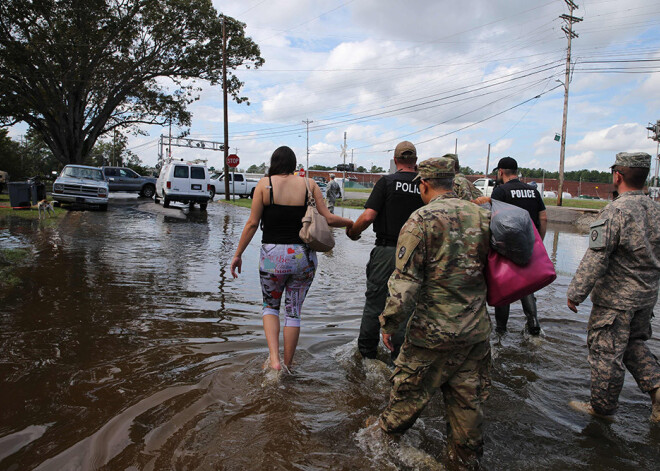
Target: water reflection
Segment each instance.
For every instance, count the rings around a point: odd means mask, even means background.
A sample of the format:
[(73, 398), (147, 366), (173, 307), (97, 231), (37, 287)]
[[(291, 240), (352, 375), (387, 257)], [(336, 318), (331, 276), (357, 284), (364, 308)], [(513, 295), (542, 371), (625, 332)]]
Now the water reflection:
[[(355, 344), (364, 298), (365, 268), (375, 237), (370, 229), (355, 243), (336, 230), (337, 248), (319, 256), (319, 269), (302, 314), (303, 324), (294, 376), (274, 377), (261, 371), (268, 352), (261, 328), (261, 294), (257, 273), (259, 233), (244, 255), (244, 272), (238, 280), (232, 279), (227, 269), (249, 211), (212, 203), (206, 216), (199, 211), (157, 212), (149, 202), (111, 207), (109, 212), (70, 212), (57, 226), (35, 230), (29, 223), (13, 222), (0, 230), (0, 243), (7, 241), (33, 249), (38, 265), (22, 272), (23, 285), (6, 293), (0, 311), (0, 464), (2, 469), (250, 469), (431, 469), (444, 450), (445, 428), (441, 399), (438, 395), (402, 443), (393, 449), (373, 441), (363, 427), (366, 417), (377, 414), (387, 402), (389, 370), (379, 361), (361, 362)], [(576, 315), (565, 309), (565, 291), (588, 243), (586, 237), (569, 227), (551, 225), (544, 241), (559, 274), (557, 281), (538, 293), (538, 309), (544, 335), (538, 340), (523, 335), (524, 318), (519, 302), (511, 306), (510, 334), (494, 340), (493, 389), (486, 408), (486, 454), (483, 462), (488, 469), (597, 469), (654, 468), (659, 460), (658, 431), (648, 427), (649, 401), (628, 377), (621, 398), (621, 409), (615, 424), (602, 424), (576, 414), (565, 405), (570, 398), (588, 398), (589, 373), (586, 361), (586, 322), (590, 306), (587, 300)], [(337, 208), (353, 220), (361, 211)], [(658, 352), (659, 342), (653, 339), (650, 347)]]

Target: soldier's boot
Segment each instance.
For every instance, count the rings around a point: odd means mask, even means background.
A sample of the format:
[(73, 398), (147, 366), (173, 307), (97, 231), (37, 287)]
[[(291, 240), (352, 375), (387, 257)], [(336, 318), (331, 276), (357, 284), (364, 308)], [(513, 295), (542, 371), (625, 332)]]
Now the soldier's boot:
[(527, 319), (527, 326), (529, 333), (533, 336), (538, 336), (540, 333), (541, 327), (540, 329), (540, 324), (538, 320), (536, 312), (534, 312), (534, 313), (530, 315), (526, 315)]
[(495, 307), (496, 331), (499, 334), (503, 334), (507, 332), (507, 326), (509, 315), (510, 309), (510, 305)]
[(521, 301), (524, 313), (527, 319), (527, 323), (526, 323), (528, 331), (532, 336), (538, 336), (541, 330), (537, 315), (537, 311), (536, 300), (533, 294), (522, 298)]
[(652, 402), (652, 408), (651, 421), (655, 423), (660, 423), (660, 388), (656, 388), (651, 394)]
[(613, 415), (605, 415), (597, 413), (589, 402), (573, 400), (568, 402), (568, 404), (572, 409), (578, 412), (591, 415), (591, 416), (606, 420), (612, 422), (614, 419)]

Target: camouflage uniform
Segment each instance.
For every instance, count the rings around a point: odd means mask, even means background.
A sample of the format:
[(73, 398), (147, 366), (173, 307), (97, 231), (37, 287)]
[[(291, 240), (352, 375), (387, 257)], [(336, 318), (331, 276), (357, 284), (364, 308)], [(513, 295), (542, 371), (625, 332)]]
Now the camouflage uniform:
[[(453, 191), (459, 198), (467, 201), (471, 201), (483, 195), (480, 190), (475, 187), (462, 173), (456, 173), (454, 177)], [(443, 155), (443, 158), (447, 158), (454, 161), (455, 171), (458, 172), (459, 164), (458, 156), (452, 153)]]
[[(660, 365), (645, 343), (651, 336), (651, 320), (658, 293), (660, 273), (660, 207), (640, 190), (624, 192), (601, 211), (598, 220), (591, 225), (590, 244), (567, 291), (567, 299), (580, 304), (590, 293), (593, 306), (588, 325), (589, 362), (591, 370), (591, 405), (595, 412), (604, 415), (613, 414), (617, 408), (618, 398), (623, 385), (626, 368), (630, 371), (642, 391), (648, 392), (660, 386)], [(617, 166), (642, 166), (637, 160), (641, 154), (617, 154)], [(644, 153), (648, 157), (647, 168), (650, 164), (650, 156)]]
[(483, 196), (482, 192), (478, 189), (463, 175), (459, 173), (455, 175), (454, 181), (453, 190), (456, 195), (461, 199), (468, 201), (470, 201), (482, 196)]
[[(389, 281), (389, 298), (380, 319), (383, 333), (394, 334), (401, 320), (412, 314), (407, 325), (405, 341), (400, 354), (395, 361), (396, 368), (391, 380), (393, 384), (389, 404), (380, 416), (380, 425), (386, 432), (403, 432), (413, 424), (437, 388), (441, 388), (447, 410), (449, 455), (473, 467), (483, 452), (482, 425), (482, 403), (486, 399), (489, 385), (490, 350), (489, 337), (491, 326), (486, 309), (486, 286), (483, 271), (489, 248), (489, 212), (474, 204), (458, 199), (452, 191), (436, 197), (428, 204), (414, 212), (401, 230), (396, 251), (396, 268)], [(451, 161), (445, 158), (423, 161), (419, 167), (421, 179), (446, 177), (428, 177), (454, 171)]]

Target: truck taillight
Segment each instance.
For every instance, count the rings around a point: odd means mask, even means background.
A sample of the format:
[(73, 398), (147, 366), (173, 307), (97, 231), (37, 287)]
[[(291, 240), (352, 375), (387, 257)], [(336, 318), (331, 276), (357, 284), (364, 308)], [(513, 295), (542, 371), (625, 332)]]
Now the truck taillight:
[(207, 192), (210, 192), (211, 190), (211, 185), (209, 184), (207, 184)]
[(171, 189), (171, 181), (167, 181), (167, 189)]

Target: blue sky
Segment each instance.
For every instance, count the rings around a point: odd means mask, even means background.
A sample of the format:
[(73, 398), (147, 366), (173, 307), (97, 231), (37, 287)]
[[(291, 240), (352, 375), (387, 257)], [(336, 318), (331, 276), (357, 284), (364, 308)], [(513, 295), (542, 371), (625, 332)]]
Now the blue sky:
[[(246, 23), (246, 33), (260, 45), (265, 64), (260, 70), (237, 70), (251, 105), (231, 103), (229, 115), (230, 149), (241, 157), (241, 167), (267, 162), (273, 150), (282, 144), (294, 148), (300, 162), (306, 162), (305, 119), (310, 119), (310, 164), (335, 165), (340, 162), (340, 148), (344, 131), (356, 165), (388, 167), (394, 145), (404, 139), (416, 143), (421, 159), (452, 152), (457, 138), (460, 163), (484, 172), (488, 143), (491, 147), (490, 168), (501, 156), (512, 155), (521, 166), (559, 169), (559, 144), (553, 137), (562, 130), (563, 86), (567, 42), (559, 15), (569, 12), (564, 0), (530, 0), (443, 2), (435, 0), (337, 0), (315, 1), (293, 0), (213, 1), (217, 9)], [(573, 59), (577, 61), (570, 88), (566, 157), (566, 169), (606, 169), (619, 151), (644, 151), (656, 154), (656, 143), (647, 138), (646, 125), (660, 119), (660, 3), (656, 0), (590, 0), (579, 3), (575, 15), (585, 19), (574, 27), (580, 38), (573, 40)], [(221, 87), (206, 87), (192, 109), (191, 137), (221, 141), (223, 132)], [(148, 136), (131, 137), (130, 146), (146, 164), (156, 164), (158, 135), (168, 130), (150, 127)], [(221, 167), (222, 154), (174, 148), (174, 157), (209, 159), (209, 165)]]

